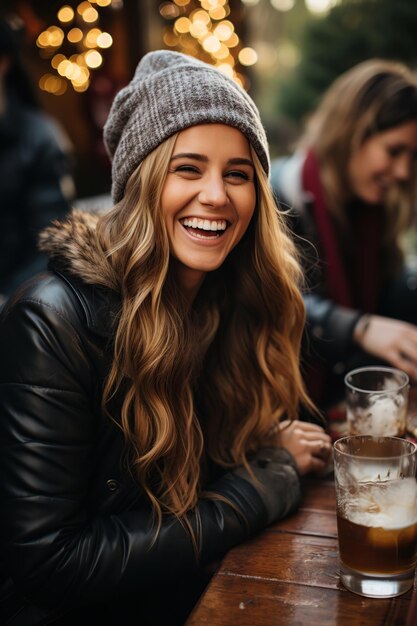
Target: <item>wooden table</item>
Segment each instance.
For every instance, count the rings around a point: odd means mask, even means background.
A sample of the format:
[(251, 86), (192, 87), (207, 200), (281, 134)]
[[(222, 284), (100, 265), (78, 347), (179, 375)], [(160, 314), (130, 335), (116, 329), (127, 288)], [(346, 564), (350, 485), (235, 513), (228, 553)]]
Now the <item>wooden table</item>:
[[(396, 598), (380, 600), (370, 599), (348, 592), (339, 581), (339, 573), (334, 484), (330, 479), (310, 479), (304, 483), (305, 494), (301, 508), (296, 514), (269, 528), (252, 540), (240, 545), (229, 552), (186, 623), (189, 626), (305, 626), (405, 626), (412, 596), (412, 591)], [(417, 626), (417, 619), (409, 625)]]

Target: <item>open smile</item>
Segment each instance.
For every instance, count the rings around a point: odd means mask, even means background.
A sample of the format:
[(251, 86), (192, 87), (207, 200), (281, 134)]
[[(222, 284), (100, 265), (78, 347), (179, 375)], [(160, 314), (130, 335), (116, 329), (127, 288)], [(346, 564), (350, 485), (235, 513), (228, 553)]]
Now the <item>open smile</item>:
[(220, 238), (230, 226), (230, 222), (224, 219), (218, 220), (203, 219), (195, 217), (187, 217), (179, 220), (180, 224), (182, 225), (189, 235), (195, 238), (204, 240)]

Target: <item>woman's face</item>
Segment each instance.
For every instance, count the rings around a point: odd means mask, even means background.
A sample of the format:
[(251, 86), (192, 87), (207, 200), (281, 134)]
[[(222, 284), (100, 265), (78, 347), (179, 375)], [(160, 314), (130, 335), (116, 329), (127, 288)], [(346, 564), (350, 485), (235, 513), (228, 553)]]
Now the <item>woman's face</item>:
[(351, 187), (354, 194), (366, 203), (373, 204), (378, 204), (383, 202), (388, 190), (393, 186), (408, 181), (411, 175), (413, 162), (417, 155), (417, 122), (411, 121), (376, 134), (367, 139), (351, 156), (348, 165), (348, 170)]
[(254, 167), (248, 141), (238, 129), (222, 124), (204, 124), (191, 127), (179, 133), (175, 144), (162, 194), (162, 207), (169, 238), (171, 255), (176, 261), (180, 279), (185, 289), (192, 291), (198, 289), (206, 273), (219, 268), (230, 252), (242, 238), (248, 227), (256, 207), (256, 192), (254, 178)]

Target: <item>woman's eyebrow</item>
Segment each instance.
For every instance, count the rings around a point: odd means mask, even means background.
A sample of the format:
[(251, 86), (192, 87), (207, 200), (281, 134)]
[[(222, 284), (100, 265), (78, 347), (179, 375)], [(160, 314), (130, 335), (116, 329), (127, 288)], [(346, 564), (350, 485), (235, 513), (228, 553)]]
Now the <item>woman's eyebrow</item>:
[(171, 161), (182, 158), (188, 158), (196, 160), (203, 162), (207, 162), (208, 161), (208, 157), (207, 156), (196, 153), (180, 153), (171, 157)]
[[(183, 158), (188, 158), (202, 162), (208, 162), (208, 157), (204, 155), (197, 153), (179, 153), (171, 157), (171, 161)], [(239, 157), (229, 159), (227, 163), (231, 165), (247, 165), (255, 168), (253, 163), (250, 159)]]
[(239, 165), (246, 165), (251, 166), (254, 170), (254, 165), (252, 161), (252, 160), (245, 158), (238, 157), (236, 158), (229, 159), (228, 164)]

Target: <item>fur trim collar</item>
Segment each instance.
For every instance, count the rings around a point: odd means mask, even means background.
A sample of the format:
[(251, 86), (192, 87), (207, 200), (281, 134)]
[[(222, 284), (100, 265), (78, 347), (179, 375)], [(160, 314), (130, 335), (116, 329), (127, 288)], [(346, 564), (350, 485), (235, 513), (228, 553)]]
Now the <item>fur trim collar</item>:
[(51, 226), (42, 231), (39, 238), (39, 248), (48, 255), (54, 265), (61, 270), (79, 278), (86, 283), (115, 288), (109, 275), (109, 266), (105, 255), (97, 239), (96, 228), (99, 215), (74, 209), (65, 221), (54, 221)]

